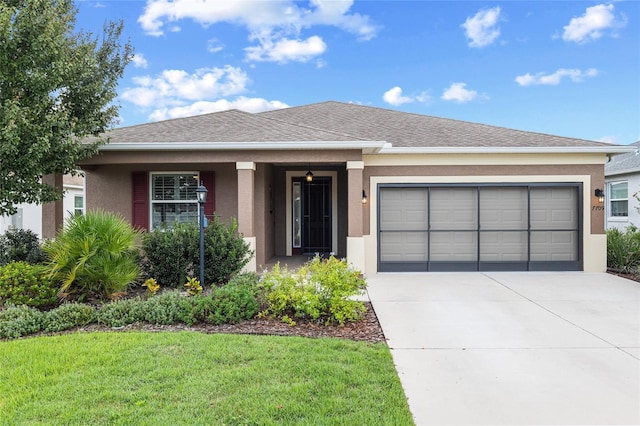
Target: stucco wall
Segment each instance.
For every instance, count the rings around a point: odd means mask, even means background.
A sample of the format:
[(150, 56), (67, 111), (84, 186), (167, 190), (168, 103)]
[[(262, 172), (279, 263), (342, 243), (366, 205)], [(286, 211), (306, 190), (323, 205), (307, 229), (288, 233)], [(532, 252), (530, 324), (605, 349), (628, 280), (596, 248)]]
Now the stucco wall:
[[(640, 204), (633, 194), (640, 192), (640, 174), (628, 174), (624, 175), (611, 176), (606, 179), (607, 187), (602, 187), (605, 191), (605, 198), (606, 228), (615, 228), (623, 230), (632, 225), (640, 228), (640, 213), (638, 210)], [(628, 217), (615, 217), (611, 216), (609, 201), (610, 197), (608, 185), (611, 182), (627, 181), (628, 185)]]

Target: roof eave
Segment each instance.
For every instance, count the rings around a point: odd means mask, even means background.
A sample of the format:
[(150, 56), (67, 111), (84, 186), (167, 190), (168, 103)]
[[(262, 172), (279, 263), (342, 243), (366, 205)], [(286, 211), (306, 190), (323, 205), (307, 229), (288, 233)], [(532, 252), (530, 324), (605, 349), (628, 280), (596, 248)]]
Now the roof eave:
[(140, 151), (144, 152), (163, 151), (225, 151), (270, 150), (361, 150), (365, 154), (373, 154), (377, 153), (385, 146), (385, 142), (381, 141), (284, 141), (280, 142), (152, 142), (148, 143), (144, 142), (126, 142), (110, 143), (100, 146), (99, 151), (125, 151), (129, 152)]
[(556, 154), (560, 153), (575, 154), (594, 153), (607, 154), (626, 153), (634, 151), (636, 147), (620, 146), (615, 145), (609, 146), (566, 146), (554, 147), (550, 146), (538, 147), (497, 147), (493, 146), (471, 147), (393, 147), (388, 145), (379, 151), (380, 154)]

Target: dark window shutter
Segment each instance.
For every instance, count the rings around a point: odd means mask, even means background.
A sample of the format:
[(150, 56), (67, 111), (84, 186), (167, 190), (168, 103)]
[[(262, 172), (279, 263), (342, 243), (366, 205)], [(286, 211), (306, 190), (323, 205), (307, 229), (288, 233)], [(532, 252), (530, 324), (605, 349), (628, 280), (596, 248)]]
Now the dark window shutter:
[(202, 185), (206, 187), (208, 191), (207, 196), (207, 200), (204, 206), (204, 210), (205, 216), (209, 219), (213, 219), (215, 210), (215, 179), (214, 172), (210, 171), (200, 171), (200, 180)]
[(149, 230), (149, 197), (148, 174), (147, 172), (132, 172), (132, 224), (134, 228)]

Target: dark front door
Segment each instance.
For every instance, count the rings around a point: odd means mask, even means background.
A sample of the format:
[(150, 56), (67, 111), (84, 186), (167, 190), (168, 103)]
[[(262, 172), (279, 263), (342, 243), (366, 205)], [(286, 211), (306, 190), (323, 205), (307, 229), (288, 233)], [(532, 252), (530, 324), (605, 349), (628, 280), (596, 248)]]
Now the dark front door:
[(304, 181), (302, 185), (303, 192), (302, 201), (302, 227), (303, 231), (302, 246), (303, 254), (312, 254), (316, 253), (327, 254), (331, 252), (332, 246), (331, 236), (332, 236), (331, 224), (332, 220), (331, 215), (331, 177), (314, 177), (312, 182), (308, 182)]

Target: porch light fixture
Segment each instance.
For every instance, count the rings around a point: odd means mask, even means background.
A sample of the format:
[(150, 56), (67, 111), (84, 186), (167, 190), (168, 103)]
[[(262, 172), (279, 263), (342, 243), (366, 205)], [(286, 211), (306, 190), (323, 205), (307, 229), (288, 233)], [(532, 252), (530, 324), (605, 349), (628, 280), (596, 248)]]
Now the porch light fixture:
[(208, 191), (206, 187), (201, 184), (197, 187), (196, 191), (197, 199), (199, 206), (199, 275), (200, 285), (204, 287), (204, 216), (204, 204), (206, 203), (207, 195)]
[(368, 202), (368, 198), (366, 193), (365, 190), (362, 190), (362, 201), (361, 199), (362, 204), (367, 204)]
[(594, 194), (598, 199), (599, 203), (603, 203), (604, 201), (605, 195), (603, 190), (599, 188), (597, 188), (596, 190), (595, 188)]
[(310, 169), (310, 165), (309, 164), (309, 169), (305, 176), (307, 182), (312, 182), (313, 180), (313, 174)]

